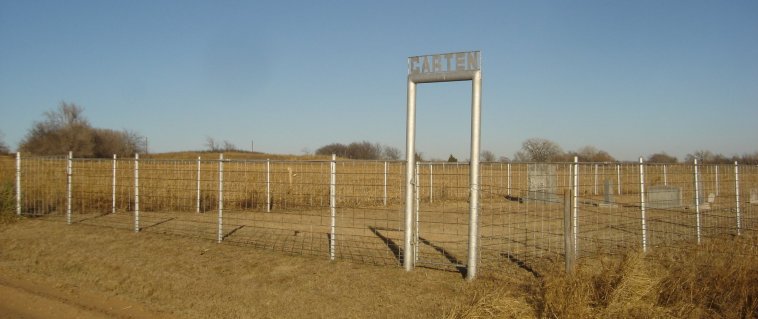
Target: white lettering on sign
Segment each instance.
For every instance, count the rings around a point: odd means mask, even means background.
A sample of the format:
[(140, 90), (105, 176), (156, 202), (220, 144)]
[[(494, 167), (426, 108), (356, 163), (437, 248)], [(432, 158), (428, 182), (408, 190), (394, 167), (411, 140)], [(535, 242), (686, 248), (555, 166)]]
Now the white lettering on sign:
[(409, 74), (440, 73), (462, 71), (474, 71), (480, 69), (480, 51), (473, 51), (471, 52), (466, 52), (450, 53), (409, 57)]

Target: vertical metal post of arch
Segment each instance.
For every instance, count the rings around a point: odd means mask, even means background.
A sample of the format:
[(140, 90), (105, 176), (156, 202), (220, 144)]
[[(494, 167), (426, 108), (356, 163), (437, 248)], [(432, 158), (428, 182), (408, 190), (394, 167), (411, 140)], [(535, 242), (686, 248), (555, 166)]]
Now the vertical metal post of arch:
[(413, 268), (415, 259), (413, 243), (415, 242), (414, 223), (414, 185), (419, 181), (415, 180), (414, 168), (416, 167), (415, 152), (416, 85), (422, 83), (461, 81), (472, 81), (471, 125), (470, 166), (469, 178), (470, 182), (470, 190), (468, 254), (466, 280), (475, 279), (478, 259), (479, 169), (481, 102), (481, 55), (479, 51), (471, 51), (408, 57), (407, 132), (406, 146), (405, 215), (403, 262), (405, 270), (410, 272)]

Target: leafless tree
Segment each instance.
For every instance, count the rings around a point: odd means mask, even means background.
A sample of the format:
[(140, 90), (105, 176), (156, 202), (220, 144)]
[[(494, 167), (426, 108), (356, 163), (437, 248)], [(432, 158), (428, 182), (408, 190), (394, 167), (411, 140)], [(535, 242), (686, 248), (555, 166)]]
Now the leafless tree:
[(580, 162), (615, 162), (615, 158), (605, 151), (597, 149), (596, 147), (587, 145), (581, 148), (575, 152), (569, 152), (564, 156), (564, 160), (569, 161), (573, 161), (574, 156), (577, 156)]
[(522, 143), (522, 149), (515, 154), (515, 161), (522, 162), (526, 162), (530, 161), (537, 162), (546, 162), (559, 160), (563, 153), (563, 151), (557, 143), (543, 138), (529, 138)]
[(401, 151), (397, 148), (390, 146), (385, 146), (383, 152), (383, 158), (387, 160), (398, 160), (400, 159), (402, 155)]
[(496, 161), (496, 157), (494, 153), (488, 150), (483, 150), (485, 151), (481, 151), (480, 156), (480, 160), (483, 162), (494, 162)]
[(89, 123), (83, 115), (83, 108), (71, 103), (61, 102), (57, 110), (44, 113), (45, 119), (41, 122), (36, 122), (21, 142), (18, 148), (24, 152), (28, 152), (40, 155), (58, 155), (73, 151), (77, 156), (90, 157), (94, 155), (93, 150), (94, 146), (93, 135), (93, 131)]

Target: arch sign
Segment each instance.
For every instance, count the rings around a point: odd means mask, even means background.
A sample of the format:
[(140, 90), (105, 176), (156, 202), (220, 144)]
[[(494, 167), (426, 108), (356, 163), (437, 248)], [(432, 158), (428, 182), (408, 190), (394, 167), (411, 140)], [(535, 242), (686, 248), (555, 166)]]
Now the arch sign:
[(416, 165), (415, 156), (415, 134), (416, 84), (425, 83), (459, 81), (472, 81), (470, 166), (469, 175), (470, 185), (468, 251), (466, 279), (471, 280), (475, 278), (478, 258), (478, 212), (480, 133), (481, 97), (481, 56), (480, 51), (470, 51), (408, 57), (407, 130), (406, 146), (405, 213), (405, 228), (403, 262), (405, 270), (409, 271), (413, 270), (415, 258), (414, 239), (418, 234), (414, 233), (414, 183), (414, 169)]

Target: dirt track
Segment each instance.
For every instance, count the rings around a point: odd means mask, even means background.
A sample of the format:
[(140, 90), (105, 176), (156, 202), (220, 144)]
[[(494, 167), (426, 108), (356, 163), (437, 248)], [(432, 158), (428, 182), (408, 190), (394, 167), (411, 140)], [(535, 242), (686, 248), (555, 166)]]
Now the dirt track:
[(27, 319), (40, 318), (78, 318), (83, 319), (106, 318), (165, 318), (166, 316), (147, 311), (141, 304), (131, 301), (126, 301), (121, 298), (107, 297), (78, 288), (63, 289), (54, 287), (48, 283), (30, 282), (32, 275), (24, 275), (24, 279), (20, 279), (18, 274), (11, 274), (6, 271), (0, 275), (0, 313), (5, 318), (23, 318)]

